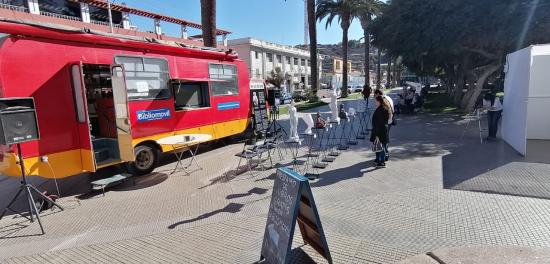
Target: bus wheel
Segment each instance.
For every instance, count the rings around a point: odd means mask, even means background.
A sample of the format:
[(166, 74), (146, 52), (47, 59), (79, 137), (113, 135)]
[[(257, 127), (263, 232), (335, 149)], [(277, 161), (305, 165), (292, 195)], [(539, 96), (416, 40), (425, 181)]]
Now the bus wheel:
[(143, 175), (151, 173), (156, 167), (158, 163), (159, 157), (159, 152), (154, 146), (147, 144), (138, 145), (134, 150), (135, 156), (135, 161), (127, 163), (127, 168), (130, 173), (134, 175)]

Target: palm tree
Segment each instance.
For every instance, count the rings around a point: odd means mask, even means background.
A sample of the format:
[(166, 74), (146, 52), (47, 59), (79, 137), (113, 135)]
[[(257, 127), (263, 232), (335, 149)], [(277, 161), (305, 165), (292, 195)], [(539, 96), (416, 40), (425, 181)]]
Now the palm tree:
[(317, 44), (316, 25), (316, 21), (315, 0), (306, 0), (309, 32), (310, 46), (309, 45), (310, 51), (311, 79), (311, 92), (309, 100), (312, 101), (318, 101), (317, 93), (319, 86), (319, 76), (318, 55)]
[(327, 28), (331, 25), (334, 18), (337, 17), (343, 32), (343, 39), (342, 43), (343, 47), (343, 74), (342, 83), (343, 83), (341, 95), (343, 97), (347, 97), (348, 93), (347, 85), (348, 83), (348, 31), (354, 16), (356, 0), (318, 0), (317, 5), (317, 10), (316, 14), (318, 21), (327, 18), (326, 27)]
[(307, 11), (308, 26), (309, 36), (309, 42), (311, 75), (311, 89), (309, 97), (309, 101), (314, 102), (319, 100), (317, 94), (319, 87), (319, 71), (317, 42), (316, 27), (316, 21), (315, 0), (305, 0)]
[(383, 1), (377, 0), (355, 0), (355, 15), (360, 21), (364, 36), (363, 36), (365, 43), (365, 59), (364, 63), (365, 75), (365, 80), (370, 80), (370, 42), (371, 40), (369, 30), (370, 23), (372, 22), (373, 18), (381, 14), (382, 9), (384, 5)]
[(217, 47), (217, 42), (216, 38), (217, 34), (216, 29), (216, 0), (201, 0), (201, 16), (202, 30), (203, 42), (206, 47)]

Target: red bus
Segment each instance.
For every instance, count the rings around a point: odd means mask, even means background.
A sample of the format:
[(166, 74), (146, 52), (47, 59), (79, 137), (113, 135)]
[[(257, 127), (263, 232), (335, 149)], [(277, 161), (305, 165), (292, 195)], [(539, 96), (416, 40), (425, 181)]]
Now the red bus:
[[(86, 172), (94, 172), (100, 168), (123, 163), (135, 174), (145, 174), (151, 172), (157, 164), (160, 153), (171, 150), (156, 143), (158, 139), (171, 135), (193, 133), (210, 134), (214, 140), (243, 133), (250, 123), (250, 88), (247, 65), (232, 52), (201, 47), (189, 47), (179, 43), (160, 43), (156, 40), (147, 41), (100, 33), (73, 31), (43, 26), (6, 22), (0, 22), (0, 97), (34, 97), (41, 139), (37, 141), (22, 143), (23, 158), (28, 175), (37, 175), (45, 178), (66, 177)], [(1, 175), (18, 176), (22, 173), (16, 163), (16, 154), (12, 146), (1, 158), (0, 171)]]

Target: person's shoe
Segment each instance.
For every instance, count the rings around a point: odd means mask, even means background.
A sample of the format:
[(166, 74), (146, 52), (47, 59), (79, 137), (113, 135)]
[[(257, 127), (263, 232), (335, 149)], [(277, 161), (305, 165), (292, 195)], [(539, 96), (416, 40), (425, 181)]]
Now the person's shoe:
[(385, 156), (385, 161), (388, 161), (389, 159), (389, 155)]

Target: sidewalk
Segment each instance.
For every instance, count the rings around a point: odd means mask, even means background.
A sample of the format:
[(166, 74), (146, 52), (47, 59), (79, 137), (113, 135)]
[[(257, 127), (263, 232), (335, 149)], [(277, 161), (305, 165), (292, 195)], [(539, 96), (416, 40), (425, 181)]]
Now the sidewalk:
[[(474, 128), (460, 141), (465, 123), (456, 115), (431, 115), (399, 116), (397, 127), (392, 128), (391, 159), (386, 169), (374, 169), (369, 142), (363, 141), (346, 151), (323, 171), (319, 179), (311, 182), (315, 198), (334, 263), (392, 263), (442, 248), (475, 245), (497, 246), (550, 247), (550, 165), (529, 162), (518, 155), (502, 141), (480, 144)], [(151, 175), (139, 178), (136, 187), (129, 183), (107, 192), (105, 198), (100, 195), (81, 200), (80, 206), (71, 198), (62, 198), (61, 203), (67, 207), (67, 211), (51, 213), (43, 217), (46, 235), (38, 237), (39, 227), (17, 219), (3, 219), (0, 223), (0, 262), (13, 263), (250, 263), (258, 261), (273, 182), (273, 170), (235, 175), (234, 171), (238, 161), (233, 155), (242, 149), (242, 145), (236, 143), (198, 155), (198, 162), (205, 170), (194, 170), (189, 177), (183, 173), (167, 175), (174, 164), (165, 165)], [(303, 246), (298, 229), (293, 244), (293, 263), (326, 263), (308, 246)], [(328, 105), (307, 112), (328, 112)], [(347, 106), (356, 106), (357, 101), (344, 101)]]

